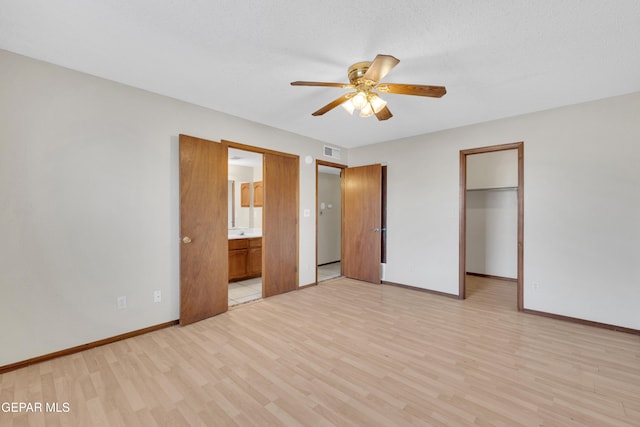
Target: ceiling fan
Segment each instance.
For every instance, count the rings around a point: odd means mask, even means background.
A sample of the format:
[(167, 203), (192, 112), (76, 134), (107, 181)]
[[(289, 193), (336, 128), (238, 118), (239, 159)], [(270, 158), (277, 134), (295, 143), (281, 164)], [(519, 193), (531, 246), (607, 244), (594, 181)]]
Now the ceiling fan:
[(378, 120), (387, 120), (393, 116), (387, 107), (386, 102), (380, 98), (379, 93), (384, 93), (433, 97), (439, 98), (446, 94), (446, 88), (442, 86), (435, 86), (408, 84), (379, 83), (400, 61), (391, 55), (378, 54), (372, 62), (358, 62), (349, 67), (348, 72), (349, 84), (305, 81), (297, 81), (291, 82), (291, 86), (316, 86), (335, 87), (355, 90), (341, 96), (318, 110), (312, 113), (313, 116), (320, 116), (340, 105), (351, 114), (356, 110), (360, 111), (359, 115), (364, 118), (375, 114)]

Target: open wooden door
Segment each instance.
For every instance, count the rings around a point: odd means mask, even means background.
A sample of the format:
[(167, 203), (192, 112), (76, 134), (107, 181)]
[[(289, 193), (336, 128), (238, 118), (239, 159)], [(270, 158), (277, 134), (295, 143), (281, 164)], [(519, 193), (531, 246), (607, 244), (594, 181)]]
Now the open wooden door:
[(265, 153), (264, 157), (263, 244), (263, 298), (287, 292), (298, 288), (298, 208), (299, 158), (295, 156), (287, 156), (270, 153)]
[(382, 238), (382, 168), (380, 164), (343, 169), (343, 191), (342, 262), (343, 276), (373, 283), (380, 283), (381, 279), (380, 271)]
[(179, 144), (180, 182), (180, 325), (186, 325), (225, 312), (228, 308), (228, 219), (227, 204), (228, 170), (227, 147), (222, 144), (180, 134)]

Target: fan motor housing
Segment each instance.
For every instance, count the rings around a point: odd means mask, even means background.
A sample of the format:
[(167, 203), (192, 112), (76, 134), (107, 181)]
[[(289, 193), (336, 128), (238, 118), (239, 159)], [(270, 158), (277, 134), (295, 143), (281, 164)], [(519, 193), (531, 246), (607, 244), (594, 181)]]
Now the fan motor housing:
[(351, 84), (357, 85), (361, 80), (371, 65), (371, 61), (367, 61), (363, 62), (359, 62), (349, 67), (348, 72), (348, 77)]

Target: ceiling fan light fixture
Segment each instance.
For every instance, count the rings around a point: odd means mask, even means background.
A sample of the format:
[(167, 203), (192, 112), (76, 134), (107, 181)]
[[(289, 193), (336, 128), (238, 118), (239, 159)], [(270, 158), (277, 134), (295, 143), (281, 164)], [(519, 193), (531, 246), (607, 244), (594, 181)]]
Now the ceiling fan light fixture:
[(369, 117), (373, 115), (374, 113), (374, 111), (370, 103), (367, 103), (360, 111), (360, 117)]
[(380, 112), (387, 104), (387, 102), (382, 99), (377, 95), (372, 93), (369, 97), (369, 102), (373, 110), (376, 114)]
[(387, 102), (379, 97), (379, 93), (439, 98), (447, 93), (445, 86), (438, 86), (394, 83), (379, 83), (400, 61), (391, 55), (378, 54), (372, 62), (359, 62), (349, 67), (348, 72), (349, 83), (318, 82), (312, 81), (297, 81), (291, 82), (291, 86), (315, 86), (340, 88), (354, 90), (340, 96), (312, 113), (312, 116), (321, 116), (340, 105), (352, 116), (355, 110), (359, 110), (359, 117), (368, 117), (375, 114), (379, 121), (385, 121), (393, 117), (387, 106)]
[(352, 103), (355, 108), (360, 110), (364, 108), (368, 103), (367, 95), (362, 91), (359, 91), (351, 100)]
[(355, 108), (351, 99), (349, 99), (341, 104), (342, 107), (351, 115), (353, 115)]

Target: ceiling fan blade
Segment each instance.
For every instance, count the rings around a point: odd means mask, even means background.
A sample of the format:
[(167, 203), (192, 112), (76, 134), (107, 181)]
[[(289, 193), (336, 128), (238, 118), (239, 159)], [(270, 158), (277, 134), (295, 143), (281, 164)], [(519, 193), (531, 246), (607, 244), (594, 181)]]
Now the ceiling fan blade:
[(423, 85), (405, 84), (385, 83), (377, 86), (376, 89), (380, 92), (385, 93), (420, 96), (433, 97), (439, 98), (446, 94), (446, 88), (443, 86), (435, 86)]
[(389, 73), (400, 61), (396, 58), (390, 55), (384, 55), (378, 54), (367, 70), (363, 77), (365, 80), (369, 80), (377, 83)]
[(383, 121), (389, 119), (394, 116), (386, 106), (385, 107), (381, 109), (378, 113), (374, 113), (379, 121)]
[(353, 97), (357, 93), (353, 92), (345, 94), (326, 105), (313, 113), (311, 114), (314, 116), (318, 116), (322, 115), (340, 105), (344, 102)]
[(355, 86), (351, 84), (341, 83), (320, 82), (300, 81), (291, 82), (291, 86), (313, 86), (334, 87), (348, 89), (355, 88)]

